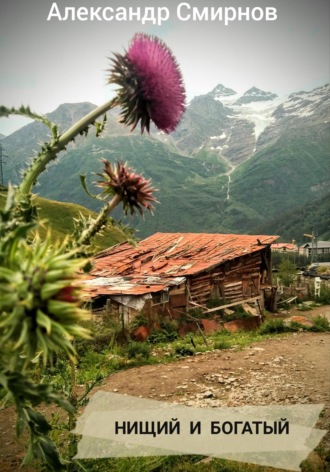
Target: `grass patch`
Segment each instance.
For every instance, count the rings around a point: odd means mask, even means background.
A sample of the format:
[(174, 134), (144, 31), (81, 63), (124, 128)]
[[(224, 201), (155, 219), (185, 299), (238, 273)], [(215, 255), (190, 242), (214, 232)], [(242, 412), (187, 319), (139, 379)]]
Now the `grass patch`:
[(133, 358), (136, 359), (149, 359), (151, 350), (150, 345), (146, 344), (148, 343), (134, 342), (133, 341), (128, 344), (127, 353), (128, 360)]
[(229, 340), (225, 339), (221, 339), (221, 340), (216, 341), (215, 340), (213, 348), (218, 350), (227, 349), (231, 347), (231, 344)]
[[(78, 204), (61, 202), (44, 198), (34, 195), (33, 200), (38, 209), (38, 215), (41, 222), (38, 228), (41, 238), (45, 238), (50, 228), (51, 230), (51, 238), (54, 243), (57, 239), (62, 240), (69, 234), (72, 234), (74, 227), (74, 219), (78, 218), (80, 213), (85, 217), (91, 216), (92, 218), (96, 218), (97, 214)], [(101, 235), (96, 236), (93, 241), (93, 250), (97, 252), (124, 241), (126, 238), (124, 232), (119, 228), (108, 222)], [(5, 206), (7, 192), (3, 189), (0, 193), (0, 208)]]
[(175, 349), (175, 354), (182, 357), (187, 356), (191, 356), (195, 354), (193, 349), (185, 346), (176, 346)]
[(315, 298), (315, 302), (317, 303), (326, 304), (330, 304), (330, 288), (327, 287), (323, 285), (321, 285), (320, 296)]
[[(149, 457), (133, 458), (108, 459), (104, 460), (80, 461), (87, 472), (106, 472), (110, 471), (115, 472), (273, 472), (274, 468), (220, 459), (216, 459), (203, 461), (204, 457), (197, 455), (183, 455), (181, 456)], [(283, 469), (275, 469), (281, 472)]]
[(282, 319), (278, 319), (274, 320), (269, 320), (264, 323), (259, 329), (259, 334), (264, 334), (283, 333), (287, 331), (287, 327)]
[(310, 331), (319, 332), (323, 332), (330, 331), (330, 323), (328, 319), (323, 316), (319, 316), (312, 318), (312, 320), (314, 324), (310, 329)]
[(173, 341), (177, 339), (178, 337), (178, 326), (176, 322), (171, 320), (165, 320), (167, 319), (163, 320), (160, 326), (160, 329), (154, 332), (148, 337), (148, 341), (153, 344), (164, 343)]
[(310, 311), (314, 308), (313, 307), (302, 303), (302, 305), (301, 303), (298, 307), (299, 311), (305, 312), (306, 311)]

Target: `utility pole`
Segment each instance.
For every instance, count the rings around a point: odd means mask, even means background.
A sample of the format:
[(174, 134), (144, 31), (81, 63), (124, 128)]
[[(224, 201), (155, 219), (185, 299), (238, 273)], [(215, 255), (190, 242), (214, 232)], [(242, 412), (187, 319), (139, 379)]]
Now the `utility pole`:
[(3, 161), (3, 157), (9, 157), (5, 155), (3, 151), (5, 151), (4, 150), (1, 143), (0, 144), (0, 185), (2, 186), (4, 185), (3, 174), (3, 163), (5, 163), (5, 161)]

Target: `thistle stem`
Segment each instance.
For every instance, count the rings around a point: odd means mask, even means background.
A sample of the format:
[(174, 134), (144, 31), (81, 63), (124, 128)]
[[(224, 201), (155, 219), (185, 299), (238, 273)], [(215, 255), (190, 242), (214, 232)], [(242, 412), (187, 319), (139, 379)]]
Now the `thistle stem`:
[(76, 384), (76, 378), (75, 363), (71, 360), (69, 360), (70, 366), (70, 384), (69, 399), (70, 403), (74, 406), (75, 410), (75, 413), (69, 413), (69, 427), (70, 431), (74, 428), (75, 424), (75, 414), (77, 409), (76, 405), (77, 405)]
[(116, 194), (109, 203), (106, 204), (100, 212), (96, 220), (92, 223), (90, 227), (82, 233), (78, 241), (78, 245), (90, 244), (90, 239), (98, 233), (102, 227), (106, 222), (109, 214), (121, 201), (120, 196)]
[(92, 124), (94, 123), (97, 118), (104, 114), (117, 104), (117, 96), (111, 100), (93, 110), (82, 118), (58, 138), (53, 138), (49, 144), (46, 144), (44, 149), (32, 163), (26, 172), (18, 189), (19, 194), (26, 195), (30, 193), (32, 188), (35, 184), (39, 176), (45, 169), (48, 163), (56, 158), (58, 153), (64, 150), (68, 144), (78, 135), (84, 131)]

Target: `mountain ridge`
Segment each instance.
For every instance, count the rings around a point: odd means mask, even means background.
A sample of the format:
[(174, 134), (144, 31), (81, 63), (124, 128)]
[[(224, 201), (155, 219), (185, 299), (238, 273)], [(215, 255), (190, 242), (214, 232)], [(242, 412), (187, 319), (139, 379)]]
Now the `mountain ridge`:
[[(323, 198), (330, 183), (328, 164), (329, 154), (329, 84), (318, 87), (309, 92), (296, 92), (288, 97), (278, 97), (270, 92), (265, 92), (267, 100), (236, 104), (239, 96), (232, 90), (219, 83), (211, 92), (195, 97), (188, 105), (184, 118), (174, 133), (167, 135), (153, 128), (150, 136), (141, 136), (138, 131), (130, 133), (128, 129), (118, 123), (118, 110), (112, 110), (108, 115), (108, 126), (101, 138), (95, 139), (92, 128), (87, 136), (76, 141), (61, 158), (61, 166), (49, 166), (47, 178), (43, 177), (36, 190), (50, 198), (77, 202), (96, 210), (95, 201), (90, 201), (79, 186), (78, 175), (84, 172), (88, 174), (89, 186), (93, 181), (92, 172), (99, 172), (99, 159), (126, 160), (138, 172), (142, 171), (145, 177), (153, 179), (153, 185), (161, 190), (157, 196), (161, 203), (152, 219), (148, 214), (144, 223), (136, 218), (131, 222), (144, 236), (159, 230), (219, 232), (252, 232), (255, 227), (265, 225), (281, 213), (285, 213)], [(3, 141), (12, 157), (10, 170), (7, 163), (5, 175), (9, 170), (13, 181), (18, 166), (22, 167), (22, 155), (26, 158), (29, 141), (25, 139), (25, 146), (15, 146), (11, 135)], [(95, 105), (66, 104), (54, 118), (62, 120), (68, 126), (78, 114)], [(117, 211), (117, 215), (126, 223), (130, 221)], [(258, 89), (254, 89), (256, 96), (262, 95)], [(71, 106), (75, 108), (75, 115), (70, 110)], [(32, 138), (38, 138), (36, 130)]]

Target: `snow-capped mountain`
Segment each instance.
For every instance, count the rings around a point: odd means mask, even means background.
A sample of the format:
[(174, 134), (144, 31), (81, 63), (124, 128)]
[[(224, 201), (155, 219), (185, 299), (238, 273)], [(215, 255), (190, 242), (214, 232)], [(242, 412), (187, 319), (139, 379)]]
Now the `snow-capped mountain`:
[(329, 111), (330, 102), (329, 89), (329, 83), (310, 92), (299, 92), (291, 94), (285, 102), (276, 110), (275, 117), (294, 117), (303, 118), (315, 115), (319, 116), (321, 115), (326, 118), (326, 112)]
[(183, 121), (173, 136), (181, 150), (194, 154), (203, 148), (218, 151), (221, 156), (234, 164), (239, 164), (250, 158), (265, 142), (272, 138), (274, 134), (279, 135), (287, 125), (287, 121), (290, 120), (290, 126), (301, 126), (303, 120), (327, 122), (329, 113), (330, 89), (328, 84), (308, 92), (293, 93), (288, 97), (278, 97), (275, 93), (263, 91), (255, 87), (251, 88), (242, 95), (238, 94), (233, 90), (219, 83), (210, 93), (194, 98), (190, 103)]
[(259, 102), (270, 101), (274, 100), (277, 96), (276, 94), (270, 92), (266, 92), (255, 87), (252, 87), (241, 96), (236, 102), (236, 104), (248, 104), (256, 102)]
[(228, 88), (221, 84), (218, 84), (209, 94), (213, 99), (217, 100), (217, 99), (221, 100), (224, 97), (234, 96), (238, 94), (232, 89)]
[[(297, 92), (285, 97), (277, 97), (273, 92), (264, 92), (254, 87), (241, 95), (219, 83), (212, 91), (191, 100), (183, 119), (175, 132), (169, 135), (153, 130), (150, 137), (130, 130), (118, 123), (118, 113), (108, 113), (108, 128), (100, 138), (96, 139), (91, 128), (89, 135), (76, 142), (61, 159), (60, 165), (49, 166), (47, 175), (36, 190), (40, 195), (63, 201), (82, 203), (94, 210), (96, 203), (87, 196), (77, 183), (82, 172), (88, 175), (99, 172), (100, 158), (112, 160), (127, 160), (131, 166), (152, 180), (155, 187), (159, 189), (158, 198), (161, 202), (153, 218), (147, 217), (147, 224), (135, 220), (134, 225), (139, 228), (141, 236), (157, 231), (253, 232), (265, 224), (270, 225), (279, 216), (289, 223), (293, 211), (301, 212), (311, 202), (326, 201), (330, 186), (329, 163), (329, 118), (330, 86), (325, 85), (308, 92)], [(9, 158), (4, 168), (5, 181), (18, 182), (21, 169), (39, 142), (47, 140), (47, 129), (38, 123), (31, 123), (1, 141)], [(93, 108), (93, 104), (64, 104), (49, 116), (63, 130), (75, 119)], [(294, 233), (290, 233), (290, 225), (287, 233), (296, 239), (300, 237), (301, 227)], [(278, 234), (275, 226), (270, 232)]]

